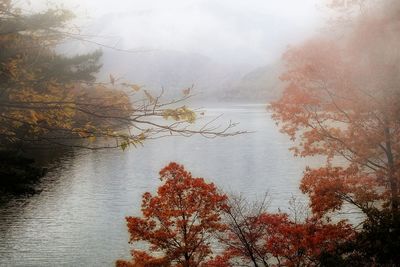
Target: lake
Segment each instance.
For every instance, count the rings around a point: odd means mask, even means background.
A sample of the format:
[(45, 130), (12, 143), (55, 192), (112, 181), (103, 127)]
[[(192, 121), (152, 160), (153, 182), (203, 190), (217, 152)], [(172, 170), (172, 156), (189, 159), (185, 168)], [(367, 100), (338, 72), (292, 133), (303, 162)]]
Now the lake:
[(51, 166), (48, 174), (43, 178), (38, 186), (41, 192), (30, 197), (17, 197), (0, 204), (0, 266), (113, 266), (116, 259), (122, 258), (129, 259), (131, 247), (128, 243), (129, 238), (124, 217), (130, 215), (139, 215), (142, 194), (146, 191), (154, 192), (160, 184), (158, 177), (159, 170), (173, 160), (183, 165), (195, 176), (201, 176), (228, 192), (242, 193), (252, 200), (268, 192), (271, 199), (270, 210), (276, 210), (280, 208), (285, 209), (292, 194), (302, 197), (298, 188), (300, 179), (305, 166), (314, 163), (309, 160), (293, 157), (288, 149), (292, 144), (288, 137), (281, 133), (263, 105), (233, 105), (227, 108), (206, 108), (206, 118), (212, 118), (220, 114), (225, 114), (219, 119), (221, 123), (231, 120), (240, 123), (238, 129), (251, 131), (255, 133), (223, 138), (207, 139), (202, 136), (165, 138), (146, 142), (143, 147), (131, 148), (125, 151), (115, 150), (91, 151), (81, 150), (68, 153)]

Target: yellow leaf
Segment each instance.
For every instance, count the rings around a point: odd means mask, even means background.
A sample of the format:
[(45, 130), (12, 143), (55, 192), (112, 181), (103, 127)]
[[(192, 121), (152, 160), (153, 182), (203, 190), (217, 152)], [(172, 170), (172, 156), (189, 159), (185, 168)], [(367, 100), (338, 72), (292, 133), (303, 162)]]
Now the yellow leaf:
[(141, 88), (141, 86), (134, 84), (130, 86), (132, 87), (131, 88), (136, 92), (140, 90)]

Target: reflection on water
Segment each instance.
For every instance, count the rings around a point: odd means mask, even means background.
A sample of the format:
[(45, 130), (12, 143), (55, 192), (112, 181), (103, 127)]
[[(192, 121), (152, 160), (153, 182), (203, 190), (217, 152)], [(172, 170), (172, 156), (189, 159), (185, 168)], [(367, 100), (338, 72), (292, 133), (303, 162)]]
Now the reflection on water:
[(14, 199), (0, 205), (0, 265), (23, 266), (111, 266), (117, 258), (129, 258), (128, 236), (124, 216), (138, 214), (140, 205), (141, 194), (145, 191), (154, 191), (160, 183), (157, 175), (159, 170), (171, 161), (182, 163), (195, 176), (201, 176), (216, 184), (227, 192), (241, 192), (251, 199), (268, 191), (272, 199), (271, 209), (284, 208), (291, 194), (299, 195), (298, 183), (305, 166), (312, 163), (298, 158), (294, 158), (288, 150), (291, 144), (287, 137), (280, 133), (263, 106), (259, 105), (251, 106), (239, 106), (227, 109), (210, 109), (206, 112), (208, 116), (224, 113), (224, 117), (240, 123), (240, 128), (256, 133), (225, 138), (207, 139), (202, 137), (161, 139), (147, 142), (145, 146), (123, 152), (118, 150), (98, 151), (79, 151), (64, 157), (62, 161), (49, 172), (40, 185), (41, 193), (28, 198)]

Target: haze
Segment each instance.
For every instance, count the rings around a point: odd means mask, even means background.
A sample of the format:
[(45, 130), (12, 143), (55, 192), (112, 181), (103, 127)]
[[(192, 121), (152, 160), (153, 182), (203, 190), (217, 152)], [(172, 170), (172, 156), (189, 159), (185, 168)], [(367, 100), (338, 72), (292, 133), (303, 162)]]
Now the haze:
[[(321, 26), (323, 13), (319, 9), (320, 4), (318, 0), (299, 1), (295, 0), (270, 1), (262, 0), (239, 1), (225, 0), (168, 0), (129, 1), (123, 0), (108, 1), (104, 0), (57, 0), (52, 2), (74, 11), (77, 16), (75, 21), (86, 41), (77, 41), (63, 45), (61, 50), (68, 54), (84, 53), (100, 47), (103, 51), (103, 68), (98, 76), (100, 80), (108, 79), (110, 73), (116, 76), (153, 88), (166, 87), (172, 92), (194, 84), (199, 92), (208, 100), (216, 96), (224, 101), (238, 98), (234, 101), (268, 101), (280, 93), (276, 90), (279, 70), (279, 59), (289, 45), (293, 45), (309, 37)], [(46, 8), (46, 1), (37, 1), (28, 7), (35, 11)], [(124, 50), (135, 51), (131, 53), (116, 50)]]
[[(106, 37), (102, 42), (124, 49), (142, 49), (175, 50), (201, 54), (222, 62), (262, 65), (278, 58), (287, 45), (306, 37), (310, 35), (319, 24), (320, 18), (316, 0), (301, 1), (295, 0), (270, 1), (266, 0), (235, 1), (229, 0), (171, 0), (167, 1), (163, 0), (117, 0), (113, 1), (103, 0), (58, 0), (53, 3), (61, 4), (77, 13), (78, 17), (87, 17), (81, 22), (86, 28), (85, 33)], [(44, 6), (45, 0), (31, 6)]]

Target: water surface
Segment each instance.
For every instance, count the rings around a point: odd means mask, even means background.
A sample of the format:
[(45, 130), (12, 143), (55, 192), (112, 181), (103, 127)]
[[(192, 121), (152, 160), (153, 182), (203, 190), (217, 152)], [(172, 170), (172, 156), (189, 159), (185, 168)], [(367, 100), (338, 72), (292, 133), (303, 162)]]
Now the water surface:
[(130, 245), (124, 217), (139, 214), (142, 193), (146, 191), (155, 191), (160, 184), (158, 177), (158, 171), (172, 160), (182, 164), (196, 176), (201, 176), (229, 192), (240, 192), (250, 198), (261, 196), (268, 191), (271, 198), (271, 209), (285, 208), (291, 195), (300, 195), (298, 188), (300, 178), (305, 166), (313, 163), (293, 156), (287, 149), (292, 145), (288, 138), (280, 132), (263, 105), (239, 105), (226, 108), (208, 109), (206, 113), (207, 119), (222, 113), (221, 122), (231, 119), (241, 124), (237, 127), (256, 133), (225, 138), (208, 139), (198, 136), (161, 139), (147, 142), (143, 147), (133, 148), (123, 152), (119, 150), (93, 151), (78, 151), (65, 155), (40, 182), (41, 193), (27, 198), (15, 198), (0, 205), (0, 266), (112, 266), (117, 258), (129, 258)]

